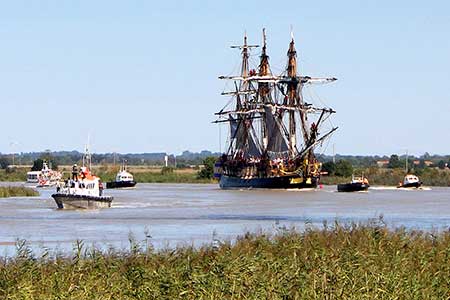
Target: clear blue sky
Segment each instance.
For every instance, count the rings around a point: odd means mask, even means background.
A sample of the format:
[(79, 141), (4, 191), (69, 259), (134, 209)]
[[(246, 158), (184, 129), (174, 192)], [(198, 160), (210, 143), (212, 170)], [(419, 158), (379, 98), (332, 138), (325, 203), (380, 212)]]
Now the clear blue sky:
[(244, 30), (248, 33), (250, 42), (260, 43), (261, 28), (267, 27), (269, 53), (273, 67), (284, 68), (291, 24), (294, 29), (301, 70), (305, 74), (320, 76), (337, 76), (337, 83), (313, 89), (327, 104), (338, 111), (332, 122), (341, 129), (331, 138), (339, 154), (381, 154), (402, 153), (407, 149), (412, 153), (450, 153), (450, 1), (196, 1), (90, 1), (86, 0), (22, 1), (1, 1), (0, 8), (0, 92), (2, 137), (0, 141), (0, 152), (82, 149), (89, 133), (94, 152), (160, 152), (178, 153), (184, 150), (219, 150), (218, 126), (210, 123), (214, 118), (213, 114), (228, 101), (219, 95), (225, 85), (216, 76), (231, 73), (239, 61), (239, 53), (227, 47), (241, 41)]

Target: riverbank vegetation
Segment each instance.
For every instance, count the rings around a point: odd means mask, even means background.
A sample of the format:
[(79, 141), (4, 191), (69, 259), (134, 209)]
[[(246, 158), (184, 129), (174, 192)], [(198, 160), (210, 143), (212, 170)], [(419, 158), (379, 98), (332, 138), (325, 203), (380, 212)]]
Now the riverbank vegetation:
[[(371, 185), (380, 185), (395, 186), (402, 181), (406, 171), (406, 166), (408, 166), (408, 172), (418, 175), (425, 186), (450, 186), (450, 170), (444, 160), (440, 160), (436, 165), (430, 164), (430, 161), (424, 160), (412, 160), (406, 165), (406, 158), (401, 159), (396, 155), (392, 155), (389, 160), (382, 161), (385, 165), (378, 165), (375, 161), (371, 162), (364, 158), (348, 160), (340, 159), (335, 163), (330, 160), (323, 162), (322, 170), (327, 174), (322, 176), (321, 181), (324, 184), (336, 184), (350, 181), (352, 174), (359, 175), (363, 174), (368, 178)], [(129, 170), (134, 176), (136, 181), (142, 183), (216, 183), (213, 174), (214, 164), (217, 158), (212, 156), (203, 159), (200, 165), (194, 165), (175, 168), (176, 167), (168, 167), (137, 165), (129, 166)], [(14, 166), (16, 167), (12, 168), (0, 169), (0, 181), (26, 181), (26, 173), (31, 168)], [(119, 169), (118, 165), (105, 164), (93, 165), (93, 172), (101, 178), (105, 182), (114, 180)], [(59, 170), (63, 172), (65, 178), (69, 177), (71, 172), (71, 165), (60, 165)], [(43, 161), (38, 159), (34, 165), (41, 165)]]
[(23, 197), (38, 196), (39, 194), (37, 191), (31, 188), (18, 186), (9, 186), (5, 187), (0, 187), (0, 198), (11, 197)]
[[(402, 169), (385, 169), (373, 167), (369, 168), (364, 168), (354, 169), (352, 173), (356, 176), (360, 176), (363, 175), (368, 178), (371, 185), (396, 186), (401, 182), (402, 182), (406, 172)], [(418, 172), (413, 172), (418, 175), (425, 186), (450, 186), (450, 170), (443, 170), (428, 168)], [(321, 184), (334, 185), (340, 183), (349, 182), (351, 179), (351, 175), (343, 176), (332, 175), (330, 176), (325, 175), (321, 177)]]
[[(213, 176), (213, 166), (216, 158), (208, 158), (203, 161), (205, 163), (201, 166), (203, 167), (178, 169), (170, 167), (166, 167), (149, 169), (130, 169), (129, 171), (133, 173), (134, 179), (136, 182), (145, 183), (214, 183), (216, 182)], [(96, 173), (104, 181), (113, 181), (119, 169), (118, 167), (110, 167), (104, 166), (99, 168)]]
[[(129, 171), (133, 174), (136, 181), (140, 183), (212, 183), (216, 182), (209, 174), (205, 177), (199, 174), (205, 174), (205, 172), (201, 173), (203, 168), (175, 168), (155, 167), (151, 166), (147, 167), (136, 167), (130, 166)], [(27, 168), (15, 168), (8, 170), (0, 170), (0, 181), (7, 182), (22, 182), (26, 181), (26, 173), (30, 170)], [(93, 173), (101, 178), (105, 182), (114, 180), (119, 169), (118, 166), (99, 165), (93, 167)], [(63, 172), (63, 178), (67, 178), (71, 176), (71, 166), (63, 166), (58, 169)]]
[(432, 233), (400, 230), (390, 231), (383, 226), (350, 225), (346, 226), (335, 225), (330, 227), (325, 225), (322, 229), (309, 228), (304, 231), (283, 230), (274, 236), (262, 233), (241, 235), (234, 243), (224, 242), (197, 248), (187, 247), (158, 251), (132, 242), (129, 252), (111, 250), (104, 252), (93, 249), (85, 249), (82, 242), (78, 242), (71, 257), (58, 255), (54, 257), (44, 253), (37, 258), (23, 241), (18, 243), (16, 257), (0, 260), (0, 299), (210, 299), (449, 299), (450, 291), (450, 232)]
[(22, 182), (26, 181), (26, 175), (29, 170), (28, 168), (15, 168), (13, 169), (0, 169), (0, 181), (5, 182)]

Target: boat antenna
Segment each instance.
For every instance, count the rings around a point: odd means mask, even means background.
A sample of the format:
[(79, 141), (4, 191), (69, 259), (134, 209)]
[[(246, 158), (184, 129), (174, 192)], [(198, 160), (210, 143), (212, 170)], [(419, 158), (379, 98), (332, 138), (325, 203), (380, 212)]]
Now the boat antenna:
[(83, 157), (83, 161), (82, 163), (84, 168), (87, 163), (89, 167), (89, 170), (91, 170), (91, 155), (89, 151), (90, 144), (89, 146), (90, 137), (88, 133), (88, 141), (86, 145), (85, 146), (85, 153)]
[(405, 173), (408, 173), (408, 148), (406, 151), (405, 167)]

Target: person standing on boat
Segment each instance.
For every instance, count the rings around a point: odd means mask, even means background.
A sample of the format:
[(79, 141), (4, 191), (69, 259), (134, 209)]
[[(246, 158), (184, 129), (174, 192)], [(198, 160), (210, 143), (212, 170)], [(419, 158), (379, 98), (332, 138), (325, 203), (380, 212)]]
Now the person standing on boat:
[(103, 186), (102, 180), (101, 182), (99, 179), (99, 196), (102, 196), (104, 187)]
[(78, 169), (77, 164), (74, 164), (72, 168), (72, 178), (74, 181), (78, 181)]

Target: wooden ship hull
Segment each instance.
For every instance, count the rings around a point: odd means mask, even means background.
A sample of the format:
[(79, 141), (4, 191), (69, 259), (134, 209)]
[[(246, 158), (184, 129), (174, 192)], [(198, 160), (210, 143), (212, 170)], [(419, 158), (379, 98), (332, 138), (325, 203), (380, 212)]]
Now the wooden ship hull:
[(77, 195), (65, 194), (61, 193), (57, 193), (52, 195), (59, 209), (90, 209), (107, 208), (111, 207), (111, 205), (113, 198), (112, 196), (99, 196)]
[(245, 178), (222, 175), (219, 181), (220, 188), (225, 189), (290, 189), (294, 189), (317, 188), (318, 178), (310, 178), (309, 180), (305, 180), (301, 177), (296, 175), (282, 176), (278, 177), (258, 178)]
[(106, 187), (107, 189), (120, 188), (130, 188), (134, 187), (137, 183), (136, 181), (112, 181), (106, 183)]

